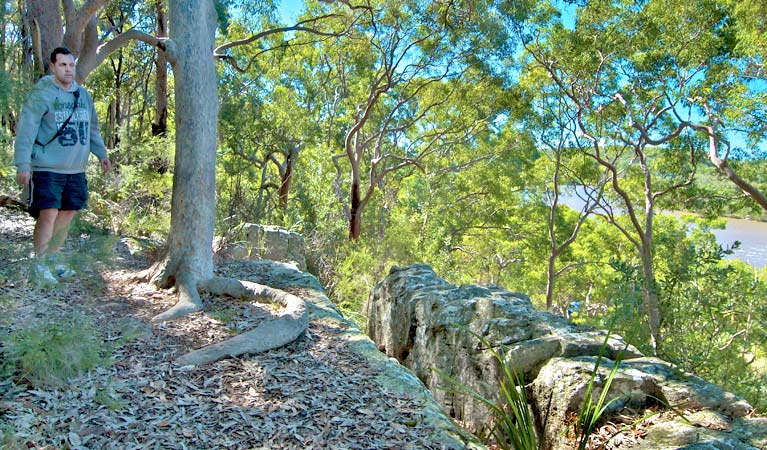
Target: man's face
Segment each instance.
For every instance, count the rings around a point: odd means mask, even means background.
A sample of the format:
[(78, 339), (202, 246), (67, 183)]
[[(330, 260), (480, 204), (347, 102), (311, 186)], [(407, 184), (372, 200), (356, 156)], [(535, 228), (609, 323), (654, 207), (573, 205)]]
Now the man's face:
[(51, 70), (58, 84), (65, 88), (69, 88), (74, 78), (75, 72), (75, 63), (73, 55), (69, 54), (56, 54), (56, 63), (51, 63)]

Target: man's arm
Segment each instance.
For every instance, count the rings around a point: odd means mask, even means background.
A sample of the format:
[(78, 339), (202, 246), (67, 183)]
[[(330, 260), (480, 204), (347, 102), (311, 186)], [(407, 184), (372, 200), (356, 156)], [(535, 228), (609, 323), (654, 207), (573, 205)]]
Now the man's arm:
[(20, 185), (25, 186), (29, 184), (31, 176), (31, 173), (28, 171), (24, 172), (17, 172), (16, 179), (17, 183)]
[(14, 145), (14, 163), (17, 168), (17, 182), (24, 184), (28, 183), (31, 170), (31, 157), (33, 146), (39, 130), (43, 115), (46, 113), (46, 105), (39, 93), (35, 89), (27, 98), (22, 108), (17, 126), (17, 133)]
[(111, 163), (107, 163), (109, 166), (105, 166), (104, 160), (108, 161), (108, 157), (105, 145), (99, 129), (99, 124), (97, 112), (96, 112), (93, 100), (88, 92), (88, 103), (90, 110), (90, 123), (89, 127), (90, 145), (90, 152), (96, 156), (102, 165), (102, 169), (106, 171), (111, 167)]

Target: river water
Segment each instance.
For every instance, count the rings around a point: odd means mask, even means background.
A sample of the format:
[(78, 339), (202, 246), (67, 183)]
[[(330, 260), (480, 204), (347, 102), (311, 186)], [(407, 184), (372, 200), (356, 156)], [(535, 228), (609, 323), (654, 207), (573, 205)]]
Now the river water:
[[(762, 268), (767, 266), (767, 222), (762, 222), (745, 219), (733, 219), (726, 220), (726, 228), (722, 230), (712, 230), (719, 244), (726, 248), (732, 246), (736, 240), (741, 242), (740, 246), (732, 255), (728, 255), (727, 258), (732, 259), (736, 258), (748, 263), (757, 268)], [(561, 201), (568, 206), (576, 210), (580, 210), (583, 206), (583, 201), (573, 194), (562, 194)]]
[(740, 248), (736, 250), (729, 258), (738, 258), (748, 263), (757, 268), (761, 268), (767, 265), (767, 223), (743, 219), (727, 219), (727, 224), (725, 230), (713, 230), (719, 244), (726, 247), (731, 246), (736, 240), (741, 242)]

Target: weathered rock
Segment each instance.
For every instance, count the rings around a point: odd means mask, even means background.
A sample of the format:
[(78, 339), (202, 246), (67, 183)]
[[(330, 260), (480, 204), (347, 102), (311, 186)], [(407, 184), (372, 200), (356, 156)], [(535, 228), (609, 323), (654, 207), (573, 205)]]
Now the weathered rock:
[(283, 228), (276, 226), (246, 223), (230, 238), (225, 241), (220, 239), (215, 244), (217, 255), (238, 259), (264, 259), (295, 264), (299, 270), (306, 271), (305, 245), (303, 237), (299, 234), (287, 231)]
[[(477, 286), (455, 286), (439, 278), (428, 265), (416, 265), (403, 268), (393, 268), (385, 280), (375, 288), (365, 306), (368, 322), (367, 333), (386, 354), (400, 361), (417, 375), (451, 414), (473, 431), (482, 431), (489, 423), (489, 412), (482, 403), (468, 396), (451, 393), (445, 374), (488, 398), (499, 401), (500, 367), (490, 351), (481, 344), (479, 337), (495, 349), (504, 349), (505, 359), (523, 373), (528, 385), (529, 399), (547, 449), (567, 449), (572, 445), (565, 440), (568, 419), (580, 409), (599, 354), (605, 348), (591, 396), (596, 400), (616, 360), (621, 361), (607, 398), (620, 398), (609, 406), (614, 410), (629, 407), (637, 411), (661, 401), (677, 407), (716, 412), (731, 430), (737, 425), (752, 430), (755, 425), (734, 418), (746, 416), (752, 409), (748, 403), (704, 380), (681, 372), (662, 360), (645, 357), (618, 336), (611, 336), (605, 345), (606, 332), (579, 327), (561, 317), (536, 310), (526, 295)], [(752, 440), (730, 435), (714, 426), (706, 428), (706, 448), (751, 448)], [(761, 430), (748, 431), (759, 439)], [(745, 447), (727, 446), (731, 440)]]
[[(711, 411), (701, 411), (687, 415), (685, 419), (679, 418), (666, 422), (661, 423), (651, 428), (641, 443), (629, 448), (639, 450), (674, 450), (678, 449), (693, 450), (756, 450), (763, 449), (764, 441), (760, 444), (748, 436), (739, 433), (733, 427), (728, 417)], [(762, 424), (761, 433), (767, 431)], [(751, 429), (755, 428), (752, 424)]]
[(395, 360), (384, 355), (376, 349), (375, 344), (356, 326), (342, 316), (328, 298), (319, 282), (314, 276), (297, 270), (293, 265), (268, 261), (253, 261), (249, 263), (251, 273), (258, 274), (259, 281), (281, 290), (299, 290), (308, 307), (310, 321), (317, 322), (336, 329), (345, 337), (347, 348), (356, 354), (378, 373), (375, 380), (383, 391), (401, 395), (413, 396), (423, 406), (418, 412), (421, 423), (434, 431), (432, 437), (442, 450), (485, 450), (485, 446), (474, 436), (454, 423), (420, 380)]
[[(545, 364), (531, 384), (534, 410), (538, 412), (540, 424), (545, 420), (548, 426), (542, 431), (543, 437), (549, 448), (569, 448), (565, 438), (567, 434), (568, 417), (581, 409), (597, 360), (596, 356), (583, 356), (573, 358), (557, 357), (550, 360)], [(621, 398), (610, 405), (610, 410), (615, 411), (627, 406), (638, 408), (654, 403), (653, 397), (663, 399), (660, 390), (652, 377), (637, 371), (621, 371), (616, 374), (611, 384), (608, 398)], [(599, 364), (598, 376), (595, 380), (595, 388), (592, 394), (595, 400), (601, 394), (603, 383), (607, 379), (614, 363), (611, 359), (603, 358)]]
[(681, 372), (669, 363), (656, 358), (643, 358), (624, 362), (623, 366), (628, 373), (638, 372), (651, 377), (660, 390), (658, 394), (668, 403), (675, 406), (693, 409), (706, 408), (718, 410), (729, 416), (736, 418), (743, 417), (750, 413), (753, 408), (745, 401), (717, 386), (701, 378)]
[(735, 420), (732, 427), (732, 434), (739, 436), (751, 445), (755, 446), (756, 448), (763, 449), (767, 448), (767, 418), (761, 417), (749, 417)]

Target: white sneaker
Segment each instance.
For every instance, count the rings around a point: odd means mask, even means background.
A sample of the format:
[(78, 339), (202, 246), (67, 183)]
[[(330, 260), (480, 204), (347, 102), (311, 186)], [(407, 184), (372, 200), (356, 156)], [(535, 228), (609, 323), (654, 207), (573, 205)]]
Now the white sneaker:
[(61, 263), (60, 263), (53, 266), (53, 273), (57, 277), (63, 279), (71, 279), (75, 277), (76, 273), (74, 270)]
[(58, 254), (54, 254), (50, 255), (46, 258), (47, 265), (52, 269), (52, 273), (57, 277), (61, 279), (69, 279), (73, 278), (77, 273), (66, 264), (58, 260)]
[(53, 275), (48, 267), (40, 261), (34, 260), (30, 269), (29, 280), (39, 288), (49, 288), (58, 284), (57, 278)]

